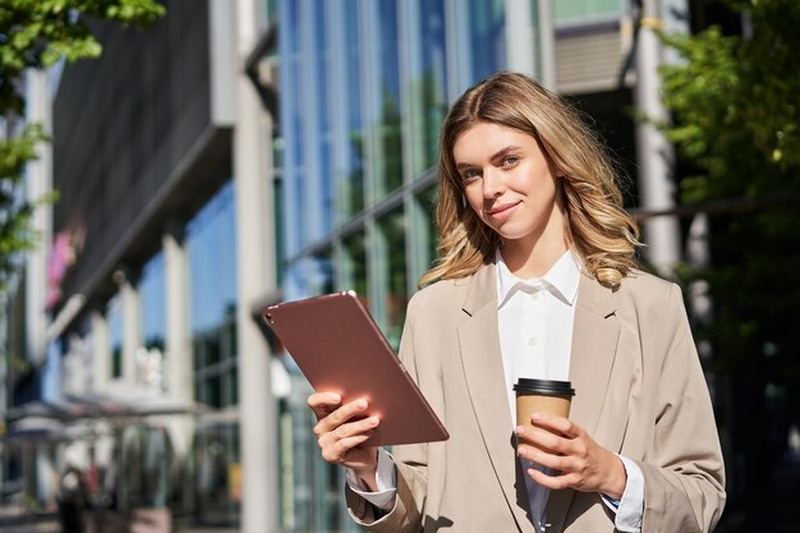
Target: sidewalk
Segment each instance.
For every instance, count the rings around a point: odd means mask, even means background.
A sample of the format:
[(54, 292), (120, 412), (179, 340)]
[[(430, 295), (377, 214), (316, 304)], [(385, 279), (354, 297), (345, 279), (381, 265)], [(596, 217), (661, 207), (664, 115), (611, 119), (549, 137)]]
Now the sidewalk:
[(60, 533), (61, 529), (59, 525), (56, 513), (41, 513), (31, 514), (23, 507), (19, 505), (9, 504), (0, 505), (0, 530), (4, 533)]
[[(21, 506), (10, 504), (1, 504), (0, 509), (0, 532), (5, 533), (61, 533), (61, 527), (56, 513), (43, 513), (31, 514)], [(216, 527), (198, 527), (186, 525), (179, 522), (172, 527), (172, 533), (239, 533), (239, 529)], [(105, 533), (100, 531), (96, 533)]]

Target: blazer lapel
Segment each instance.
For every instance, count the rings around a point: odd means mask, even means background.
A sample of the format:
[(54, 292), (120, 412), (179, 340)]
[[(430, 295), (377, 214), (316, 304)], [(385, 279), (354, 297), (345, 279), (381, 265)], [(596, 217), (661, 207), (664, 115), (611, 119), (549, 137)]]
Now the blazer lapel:
[[(616, 307), (612, 291), (604, 287), (593, 279), (583, 275), (580, 281), (574, 325), (570, 367), (570, 379), (576, 392), (571, 406), (570, 419), (588, 432), (596, 441), (600, 437), (595, 434), (606, 394), (615, 356), (620, 327), (618, 321), (614, 317)], [(549, 531), (561, 531), (566, 514), (575, 490), (554, 491), (550, 494), (547, 517), (550, 526)]]
[(458, 332), (463, 369), (473, 409), (479, 425), (484, 445), (508, 505), (520, 529), (531, 531), (532, 525), (526, 514), (528, 504), (524, 501), (518, 501), (518, 494), (525, 495), (524, 486), (521, 491), (515, 490), (517, 462), (513, 438), (513, 424), (507, 398), (504, 370), (499, 341), (496, 293), (496, 271), (494, 265), (488, 265), (476, 273), (471, 279), (462, 310), (470, 317), (460, 325)]

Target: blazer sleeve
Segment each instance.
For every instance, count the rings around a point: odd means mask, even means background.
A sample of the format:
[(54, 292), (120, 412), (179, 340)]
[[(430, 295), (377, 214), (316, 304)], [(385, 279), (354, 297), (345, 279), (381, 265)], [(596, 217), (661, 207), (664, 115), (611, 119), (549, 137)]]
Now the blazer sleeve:
[(655, 336), (664, 348), (656, 394), (654, 429), (651, 448), (645, 461), (638, 462), (645, 479), (645, 496), (642, 533), (668, 533), (679, 531), (686, 533), (711, 531), (719, 520), (725, 501), (723, 460), (709, 393), (692, 336), (680, 290), (672, 283), (665, 313), (659, 327), (660, 334)]
[[(349, 513), (356, 522), (370, 531), (381, 533), (414, 533), (422, 530), (422, 521), (427, 490), (427, 470), (428, 444), (422, 443), (394, 447), (392, 455), (397, 471), (397, 493), (393, 507), (388, 513), (380, 513), (368, 502), (356, 494), (346, 485), (345, 494)], [(417, 316), (417, 293), (409, 303), (400, 346), (399, 354), (401, 361), (411, 377), (418, 383), (418, 379), (414, 338), (414, 322)]]

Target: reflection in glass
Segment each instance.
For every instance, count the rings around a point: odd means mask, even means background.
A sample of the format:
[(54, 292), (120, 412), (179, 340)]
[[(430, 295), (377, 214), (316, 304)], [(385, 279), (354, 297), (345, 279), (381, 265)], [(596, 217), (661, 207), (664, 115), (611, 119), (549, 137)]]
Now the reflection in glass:
[(314, 255), (311, 260), (311, 281), (310, 279), (311, 294), (324, 294), (334, 292), (334, 279), (332, 255), (332, 250), (329, 248)]
[(197, 215), (187, 226), (187, 247), (189, 258), (190, 292), (192, 298), (190, 326), (193, 333), (220, 325), (235, 306), (236, 298), (236, 232), (234, 198), (234, 184), (232, 179), (220, 191)]
[[(328, 105), (329, 83), (328, 76), (329, 54), (326, 41), (326, 27), (324, 15), (323, 2), (318, 0), (315, 7), (313, 35), (315, 42), (314, 59), (315, 57), (313, 91), (310, 91), (311, 102), (306, 110), (307, 127), (312, 129), (312, 138), (319, 138), (318, 146), (311, 148), (312, 157), (318, 157), (316, 175), (305, 183), (318, 190), (306, 191), (306, 198), (319, 198), (320, 205), (310, 207), (321, 216), (320, 225), (321, 234), (312, 230), (309, 236), (316, 239), (329, 232), (332, 226), (334, 203), (332, 181), (328, 178), (332, 172), (331, 159), (331, 134)], [(315, 109), (313, 116), (309, 116), (310, 109)]]
[(346, 174), (347, 178), (347, 190), (345, 194), (345, 213), (350, 216), (364, 210), (364, 163), (363, 130), (361, 108), (362, 93), (359, 81), (361, 77), (360, 67), (359, 32), (358, 21), (357, 0), (345, 0), (343, 5), (345, 29), (344, 33), (346, 62), (345, 60), (346, 77), (346, 110), (347, 134), (342, 141), (347, 143), (348, 153)]
[(274, 149), (273, 160), (273, 174), (272, 178), (273, 196), (273, 215), (275, 247), (275, 255), (273, 259), (273, 267), (277, 285), (280, 286), (283, 279), (283, 266), (286, 255), (285, 228), (285, 218), (286, 214), (284, 209), (285, 201), (283, 166), (283, 140), (275, 128), (272, 143)]
[(193, 511), (195, 520), (200, 524), (214, 525), (218, 527), (222, 525), (235, 526), (237, 521), (241, 499), (241, 466), (239, 458), (239, 430), (238, 423), (221, 422), (199, 427), (195, 434), (187, 477), (187, 488), (193, 492), (192, 499), (195, 503)]
[(406, 224), (403, 209), (396, 209), (378, 221), (382, 244), (380, 248), (382, 252), (379, 263), (385, 270), (382, 278), (386, 280), (385, 295), (385, 314), (387, 322), (384, 330), (391, 345), (396, 349), (398, 348), (408, 299), (408, 292), (406, 268), (406, 248), (405, 244)]
[(380, 101), (376, 143), (377, 143), (377, 198), (381, 198), (390, 192), (402, 185), (403, 179), (400, 92), (397, 8), (395, 0), (376, 0), (378, 5), (379, 28), (377, 28), (379, 60), (378, 65), (379, 71), (378, 76), (379, 94), (375, 95)]
[(470, 28), (471, 58), (473, 83), (488, 76), (506, 64), (505, 27), (505, 0), (469, 0), (470, 18)]
[(121, 510), (135, 513), (136, 509), (144, 508), (165, 507), (169, 502), (171, 485), (170, 480), (170, 473), (173, 457), (173, 447), (167, 431), (161, 427), (152, 427), (137, 424), (124, 427), (121, 431), (122, 444), (121, 456), (116, 458), (119, 465), (118, 503)]
[(197, 401), (215, 408), (223, 408), (236, 405), (238, 401), (238, 383), (236, 377), (236, 326), (235, 315), (231, 315), (225, 322), (218, 327), (209, 329), (204, 332), (196, 334), (193, 338), (193, 350), (195, 357), (195, 396)]
[(236, 365), (236, 236), (233, 181), (229, 181), (220, 191), (197, 215), (187, 226), (187, 244), (192, 301), (190, 322), (194, 360), (194, 375), (195, 397), (197, 401), (215, 408), (232, 407), (238, 395), (234, 378)]
[(418, 165), (413, 169), (416, 174), (435, 164), (438, 151), (438, 137), (439, 129), (447, 110), (447, 94), (446, 75), (447, 71), (444, 8), (444, 0), (418, 0), (419, 4), (418, 8), (421, 15), (417, 21), (418, 41), (420, 45), (416, 49), (420, 56), (417, 60), (420, 71), (413, 73), (411, 78), (412, 92), (419, 101), (412, 102), (422, 115), (419, 126), (421, 131), (417, 132), (421, 155)]
[(139, 291), (141, 302), (142, 345), (148, 349), (157, 348), (164, 354), (164, 339), (166, 335), (165, 301), (166, 287), (164, 280), (164, 254), (160, 251), (142, 268), (142, 276), (139, 281)]
[(418, 238), (422, 244), (421, 248), (425, 256), (422, 259), (425, 271), (432, 267), (434, 262), (437, 258), (438, 234), (436, 222), (436, 212), (437, 190), (437, 186), (430, 186), (415, 197), (416, 201), (423, 218), (423, 223), (418, 232)]
[(111, 357), (111, 378), (118, 378), (122, 376), (122, 314), (119, 294), (117, 294), (107, 303), (107, 317), (109, 328), (110, 351)]
[(278, 7), (278, 27), (288, 30), (278, 32), (280, 59), (279, 93), (280, 97), (279, 114), (279, 127), (282, 140), (281, 175), (282, 180), (281, 185), (282, 206), (285, 210), (285, 223), (281, 225), (283, 232), (282, 248), (286, 255), (291, 256), (304, 246), (303, 229), (306, 225), (301, 215), (303, 208), (303, 181), (306, 177), (306, 169), (304, 168), (305, 144), (303, 140), (303, 107), (308, 104), (301, 101), (300, 92), (302, 73), (302, 30), (301, 3), (293, 0), (280, 0)]
[(365, 235), (362, 230), (344, 240), (343, 245), (345, 253), (345, 259), (342, 268), (342, 274), (343, 290), (355, 290), (360, 297), (365, 298), (367, 295), (367, 263), (365, 247)]

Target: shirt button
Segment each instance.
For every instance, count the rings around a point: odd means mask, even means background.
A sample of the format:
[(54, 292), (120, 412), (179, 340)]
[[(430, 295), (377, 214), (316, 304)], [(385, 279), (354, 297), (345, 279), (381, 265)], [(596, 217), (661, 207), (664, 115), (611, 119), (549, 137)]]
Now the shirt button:
[(528, 339), (528, 345), (531, 347), (535, 347), (537, 344), (537, 339), (534, 337), (532, 337)]

